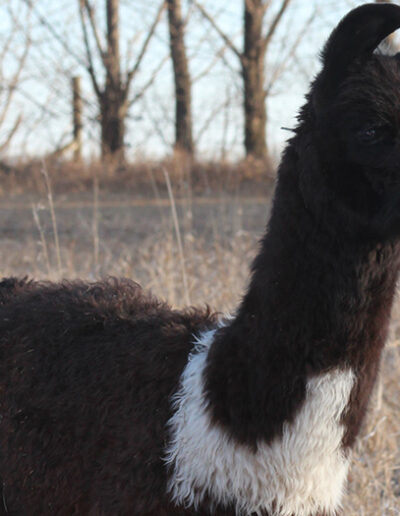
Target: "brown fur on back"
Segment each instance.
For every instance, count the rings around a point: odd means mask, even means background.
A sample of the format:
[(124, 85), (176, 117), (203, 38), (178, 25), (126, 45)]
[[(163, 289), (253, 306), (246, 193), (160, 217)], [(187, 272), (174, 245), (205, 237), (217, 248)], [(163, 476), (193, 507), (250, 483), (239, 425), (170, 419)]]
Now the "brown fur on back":
[[(40, 284), (19, 290), (0, 310), (0, 409), (1, 419), (0, 446), (0, 474), (3, 480), (3, 500), (10, 514), (22, 515), (33, 514), (97, 514), (117, 515), (130, 514), (164, 514), (158, 504), (164, 499), (165, 474), (161, 459), (166, 439), (166, 422), (170, 416), (169, 396), (175, 391), (193, 341), (193, 335), (215, 324), (215, 317), (206, 310), (178, 312), (144, 294), (138, 285), (127, 280), (89, 284), (84, 283)], [(154, 506), (148, 506), (149, 500), (154, 500)]]

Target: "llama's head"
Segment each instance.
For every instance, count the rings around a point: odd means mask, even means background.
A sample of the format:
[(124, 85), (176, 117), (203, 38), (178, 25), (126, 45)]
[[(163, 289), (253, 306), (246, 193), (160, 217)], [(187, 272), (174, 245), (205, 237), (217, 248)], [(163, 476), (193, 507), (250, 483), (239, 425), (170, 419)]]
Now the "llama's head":
[[(352, 232), (371, 239), (373, 235), (379, 239), (400, 235), (400, 54), (389, 56), (374, 52), (381, 41), (400, 26), (400, 7), (392, 4), (366, 4), (352, 11), (341, 21), (328, 40), (322, 54), (322, 69), (313, 84), (306, 104), (300, 116), (301, 123), (298, 129), (304, 158), (300, 176), (300, 186), (308, 206), (326, 215), (327, 206), (335, 205), (348, 220)], [(314, 171), (310, 173), (310, 163), (314, 160), (315, 164)]]

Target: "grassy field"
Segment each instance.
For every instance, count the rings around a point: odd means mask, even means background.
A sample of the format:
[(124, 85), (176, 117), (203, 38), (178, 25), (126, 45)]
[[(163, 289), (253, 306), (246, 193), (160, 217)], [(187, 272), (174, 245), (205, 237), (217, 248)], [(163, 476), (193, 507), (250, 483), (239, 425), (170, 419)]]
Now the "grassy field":
[[(106, 275), (128, 276), (177, 307), (189, 303), (199, 305), (207, 303), (214, 309), (225, 312), (234, 310), (247, 282), (249, 264), (254, 255), (267, 218), (271, 200), (267, 189), (250, 191), (246, 188), (234, 188), (228, 193), (215, 189), (200, 194), (181, 188), (179, 199), (168, 193), (168, 187), (161, 193), (156, 187), (142, 195), (106, 190), (101, 183), (92, 189), (71, 191), (65, 196), (61, 188), (53, 193), (45, 176), (37, 189), (34, 183), (26, 191), (15, 187), (13, 197), (4, 195), (0, 200), (0, 270), (2, 276), (23, 275), (52, 279), (81, 277), (93, 279)], [(348, 491), (344, 502), (346, 516), (400, 515), (400, 302), (394, 308), (391, 337), (384, 355), (381, 377), (371, 403), (368, 418), (355, 450)]]

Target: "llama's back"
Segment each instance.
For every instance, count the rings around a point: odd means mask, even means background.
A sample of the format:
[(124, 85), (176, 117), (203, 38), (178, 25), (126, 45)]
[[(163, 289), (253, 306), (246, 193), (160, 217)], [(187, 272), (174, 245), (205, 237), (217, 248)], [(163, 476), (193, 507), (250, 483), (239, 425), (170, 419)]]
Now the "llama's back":
[(83, 283), (36, 284), (8, 298), (8, 302), (0, 306), (0, 474), (2, 478), (4, 507), (10, 507), (10, 514), (27, 514), (27, 508), (34, 507), (38, 514), (162, 514), (161, 510), (140, 504), (140, 500), (161, 500), (165, 491), (165, 476), (161, 460), (166, 440), (166, 423), (170, 416), (169, 396), (175, 392), (193, 342), (193, 335), (215, 324), (214, 317), (207, 312), (178, 312), (144, 294), (138, 285), (127, 281), (110, 281), (88, 285)]
[(27, 277), (22, 278), (10, 277), (8, 278), (3, 278), (0, 282), (0, 305), (6, 304), (17, 296), (22, 294), (35, 287), (35, 282), (26, 278)]

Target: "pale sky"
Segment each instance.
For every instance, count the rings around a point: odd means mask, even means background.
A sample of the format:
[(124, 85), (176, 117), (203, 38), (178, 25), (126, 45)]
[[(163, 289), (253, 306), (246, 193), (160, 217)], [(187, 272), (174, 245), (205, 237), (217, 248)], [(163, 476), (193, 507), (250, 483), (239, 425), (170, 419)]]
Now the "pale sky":
[[(71, 98), (70, 83), (72, 75), (81, 75), (83, 81), (85, 137), (85, 151), (87, 155), (98, 153), (98, 126), (95, 121), (97, 108), (91, 84), (81, 63), (85, 60), (77, 8), (78, 0), (35, 0), (33, 12), (28, 16), (23, 0), (3, 0), (0, 4), (0, 53), (10, 33), (9, 8), (15, 11), (20, 26), (10, 51), (2, 64), (2, 75), (10, 78), (15, 68), (16, 58), (23, 50), (25, 33), (30, 32), (32, 43), (18, 89), (5, 122), (0, 128), (0, 144), (8, 128), (20, 113), (23, 118), (21, 129), (13, 141), (11, 153), (18, 154), (40, 155), (68, 142), (71, 136)], [(224, 147), (228, 157), (235, 159), (243, 155), (243, 128), (241, 82), (237, 57), (227, 48), (221, 60), (214, 56), (223, 46), (221, 39), (196, 10), (192, 9), (187, 27), (186, 38), (193, 84), (193, 107), (194, 133), (200, 157), (219, 158)], [(318, 54), (331, 29), (349, 9), (365, 2), (353, 0), (292, 0), (292, 4), (271, 46), (266, 67), (266, 80), (279, 69), (282, 58), (292, 47), (296, 46), (296, 58), (289, 63), (272, 89), (268, 102), (268, 137), (270, 147), (279, 152), (289, 133), (281, 130), (282, 126), (293, 126), (295, 116), (303, 100), (308, 83), (318, 69)], [(132, 158), (157, 158), (170, 154), (174, 133), (174, 104), (171, 62), (166, 60), (153, 85), (130, 111), (126, 141)], [(159, 6), (159, 0), (121, 0), (121, 53), (124, 64), (130, 51), (133, 61)], [(238, 47), (242, 49), (242, 0), (203, 0), (203, 4)], [(168, 54), (168, 36), (165, 15), (159, 25), (131, 91), (133, 97)], [(104, 27), (103, 0), (92, 0), (97, 10), (100, 27)], [(184, 12), (188, 12), (190, 2), (183, 0)], [(5, 98), (0, 89), (0, 112)], [(305, 28), (311, 16), (310, 27)]]

